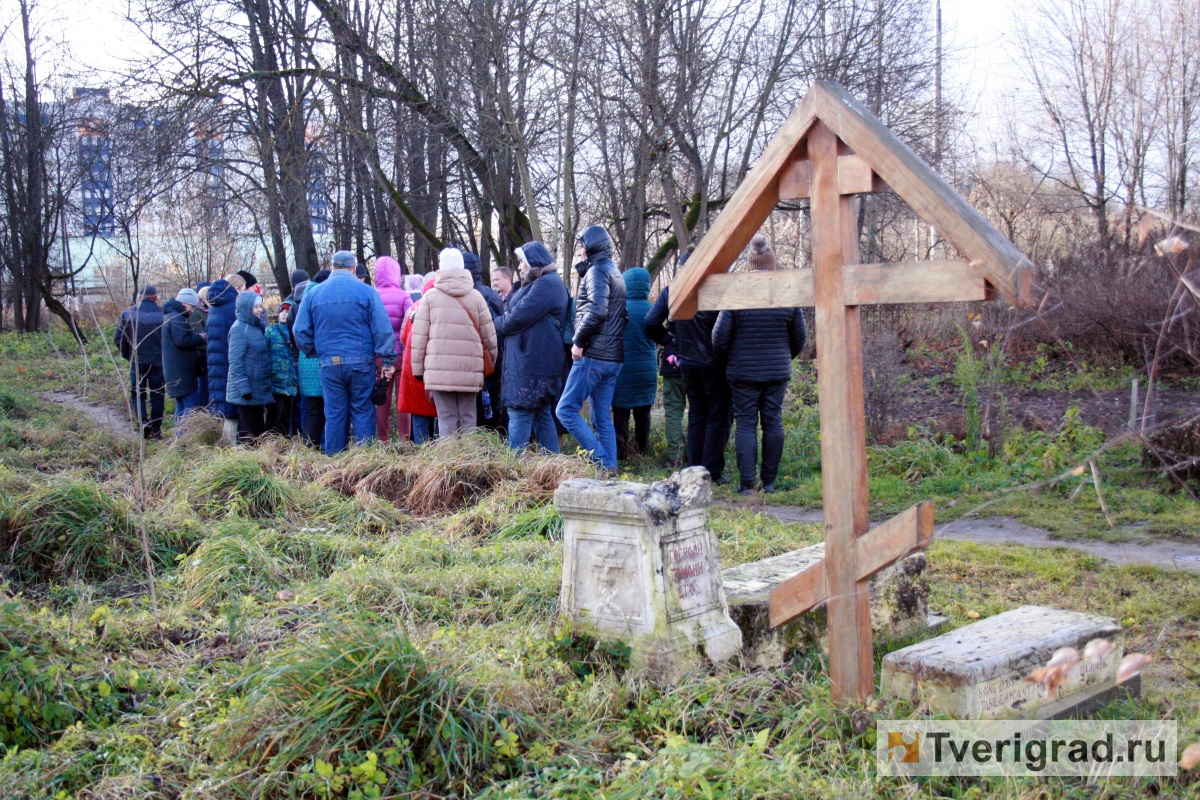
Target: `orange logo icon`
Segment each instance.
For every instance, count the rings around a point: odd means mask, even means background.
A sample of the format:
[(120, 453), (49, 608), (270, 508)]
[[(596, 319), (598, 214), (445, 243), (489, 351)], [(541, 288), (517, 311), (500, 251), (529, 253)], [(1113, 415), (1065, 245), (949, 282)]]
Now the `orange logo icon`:
[[(920, 763), (920, 732), (913, 732), (911, 742), (905, 740), (903, 732), (889, 731), (887, 735), (887, 748), (892, 759), (901, 763)], [(897, 760), (892, 752), (895, 748), (903, 748)]]

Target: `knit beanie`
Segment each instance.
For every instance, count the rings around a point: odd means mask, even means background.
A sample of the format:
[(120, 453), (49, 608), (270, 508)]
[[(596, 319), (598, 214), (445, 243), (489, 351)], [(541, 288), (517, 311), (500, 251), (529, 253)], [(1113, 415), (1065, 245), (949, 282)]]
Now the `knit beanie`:
[(456, 267), (461, 269), (465, 269), (463, 256), (460, 250), (453, 248), (445, 248), (439, 254), (439, 269), (453, 268)]
[(197, 292), (190, 288), (182, 288), (176, 295), (175, 300), (183, 304), (194, 306), (200, 306), (200, 298)]
[(331, 273), (330, 269), (321, 269), (311, 279), (312, 283), (318, 284), (318, 285), (322, 283), (330, 277)]
[(245, 270), (239, 270), (236, 274), (242, 277), (245, 282), (245, 289), (248, 290), (252, 289), (258, 282), (255, 276), (251, 273)]
[(309, 280), (310, 276), (306, 270), (298, 269), (291, 273), (290, 282), (293, 287), (298, 284)]
[(757, 234), (751, 239), (747, 261), (751, 271), (773, 271), (777, 269), (776, 257), (766, 237), (761, 234)]

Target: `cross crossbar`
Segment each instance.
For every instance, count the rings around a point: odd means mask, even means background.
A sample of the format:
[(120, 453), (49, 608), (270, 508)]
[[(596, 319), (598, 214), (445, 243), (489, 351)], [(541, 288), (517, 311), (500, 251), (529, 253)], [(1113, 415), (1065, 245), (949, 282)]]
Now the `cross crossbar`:
[[(982, 275), (964, 259), (849, 265), (843, 268), (843, 302), (849, 306), (930, 302), (959, 302), (991, 299), (994, 292)], [(700, 310), (812, 307), (815, 302), (813, 269), (799, 269), (710, 275), (700, 286), (698, 300)]]
[[(932, 538), (934, 523), (934, 503), (924, 500), (854, 540), (855, 581), (865, 580), (887, 567), (928, 545)], [(821, 561), (774, 587), (769, 596), (770, 623), (773, 628), (783, 625), (825, 602), (829, 596), (825, 562)]]

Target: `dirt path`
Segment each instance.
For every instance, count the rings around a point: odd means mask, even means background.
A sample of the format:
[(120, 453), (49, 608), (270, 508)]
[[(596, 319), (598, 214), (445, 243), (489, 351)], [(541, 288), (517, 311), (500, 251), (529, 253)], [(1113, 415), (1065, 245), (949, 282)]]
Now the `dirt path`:
[(107, 428), (119, 436), (127, 437), (132, 436), (129, 422), (125, 415), (124, 411), (87, 402), (72, 393), (63, 391), (48, 391), (38, 393), (39, 397), (52, 402), (70, 407), (83, 413), (96, 424)]
[[(1030, 547), (1064, 547), (1091, 553), (1115, 564), (1146, 564), (1163, 568), (1200, 572), (1200, 546), (1171, 541), (1161, 541), (1145, 544), (1117, 543), (1102, 541), (1053, 540), (1047, 531), (1026, 525), (1011, 517), (989, 517), (985, 518), (964, 518), (937, 527), (934, 537), (990, 544), (1014, 543)], [(750, 506), (756, 511), (773, 516), (781, 521), (805, 524), (820, 524), (823, 517), (822, 512), (791, 506), (757, 506)], [(745, 507), (740, 504), (728, 504), (732, 507)]]

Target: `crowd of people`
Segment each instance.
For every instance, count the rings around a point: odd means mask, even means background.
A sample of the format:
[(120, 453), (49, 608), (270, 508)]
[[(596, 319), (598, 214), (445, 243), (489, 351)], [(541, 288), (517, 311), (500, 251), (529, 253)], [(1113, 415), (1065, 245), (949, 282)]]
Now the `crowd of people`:
[[(783, 404), (793, 361), (804, 347), (806, 332), (801, 309), (760, 309), (697, 313), (691, 320), (668, 320), (669, 288), (665, 286), (651, 304), (651, 273), (640, 267), (617, 269), (608, 232), (594, 225), (578, 236), (575, 249), (576, 295), (571, 298), (550, 250), (535, 240), (516, 249), (517, 273), (497, 266), (486, 286), (479, 257), (463, 248), (442, 249), (436, 273), (406, 276), (397, 260), (381, 255), (374, 262), (374, 279), (350, 251), (337, 251), (328, 266), (312, 277), (300, 269), (291, 275), (292, 293), (280, 302), (276, 321), (270, 322), (258, 279), (246, 270), (179, 292), (160, 307), (155, 286), (143, 286), (134, 305), (121, 314), (114, 341), (130, 364), (131, 404), (148, 439), (161, 437), (166, 395), (174, 398), (176, 429), (186, 416), (202, 409), (225, 420), (227, 437), (250, 445), (267, 433), (298, 437), (330, 455), (371, 439), (421, 442), (483, 426), (499, 431), (516, 451), (534, 446), (557, 454), (567, 432), (611, 476), (620, 461), (649, 455), (651, 411), (661, 382), (666, 431), (665, 466), (704, 466), (716, 483), (728, 482), (724, 453), (734, 422), (739, 493), (773, 492), (783, 449)], [(753, 238), (747, 258), (750, 270), (775, 270), (778, 264), (766, 238)]]

